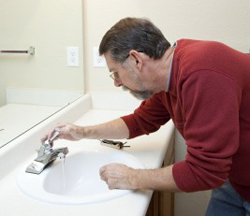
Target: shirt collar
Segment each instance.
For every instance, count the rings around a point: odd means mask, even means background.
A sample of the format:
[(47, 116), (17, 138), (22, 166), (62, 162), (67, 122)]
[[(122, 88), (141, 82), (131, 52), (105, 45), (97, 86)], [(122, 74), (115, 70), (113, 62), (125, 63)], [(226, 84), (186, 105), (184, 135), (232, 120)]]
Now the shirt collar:
[[(172, 68), (173, 58), (172, 58), (170, 67), (169, 74), (167, 82), (167, 86), (166, 91), (167, 93), (169, 91), (171, 76)], [(177, 46), (177, 40), (173, 45), (172, 47), (175, 49)], [(174, 53), (173, 54), (174, 56)]]

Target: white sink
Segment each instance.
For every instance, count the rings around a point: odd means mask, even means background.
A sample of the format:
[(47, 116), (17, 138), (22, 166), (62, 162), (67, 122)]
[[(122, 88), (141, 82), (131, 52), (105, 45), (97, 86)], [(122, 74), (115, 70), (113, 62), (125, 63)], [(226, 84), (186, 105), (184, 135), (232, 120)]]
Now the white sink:
[(110, 190), (105, 182), (100, 179), (99, 170), (103, 165), (111, 163), (120, 163), (135, 168), (142, 168), (144, 167), (140, 161), (130, 154), (123, 151), (105, 147), (101, 147), (97, 149), (90, 149), (75, 153), (69, 153), (64, 164), (59, 158), (51, 166), (46, 169), (39, 175), (28, 173), (25, 172), (26, 167), (23, 168), (17, 178), (17, 184), (21, 191), (22, 191), (27, 195), (38, 200), (56, 204), (80, 204), (93, 203), (113, 199), (132, 192), (131, 190)]

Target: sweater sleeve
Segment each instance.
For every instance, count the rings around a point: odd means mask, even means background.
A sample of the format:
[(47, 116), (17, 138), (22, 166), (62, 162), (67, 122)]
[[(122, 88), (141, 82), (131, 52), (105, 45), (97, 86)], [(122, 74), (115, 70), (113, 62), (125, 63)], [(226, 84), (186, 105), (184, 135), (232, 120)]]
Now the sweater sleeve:
[(123, 119), (127, 126), (129, 130), (129, 138), (133, 138), (142, 135), (151, 133), (156, 131), (170, 119), (170, 116), (166, 108), (162, 102), (163, 98), (165, 98), (164, 94), (166, 94), (165, 92), (161, 92), (161, 93), (156, 94), (149, 99), (142, 102), (139, 108), (136, 109), (133, 114), (126, 116), (120, 117)]
[(189, 192), (211, 189), (219, 186), (225, 182), (231, 169), (232, 158), (239, 146), (239, 114), (241, 95), (241, 88), (233, 79), (217, 72), (206, 70), (194, 72), (182, 81), (181, 90), (181, 97), (185, 119), (184, 131), (184, 135), (187, 147), (187, 154), (185, 160), (175, 164), (173, 168), (173, 176), (177, 185), (182, 191)]

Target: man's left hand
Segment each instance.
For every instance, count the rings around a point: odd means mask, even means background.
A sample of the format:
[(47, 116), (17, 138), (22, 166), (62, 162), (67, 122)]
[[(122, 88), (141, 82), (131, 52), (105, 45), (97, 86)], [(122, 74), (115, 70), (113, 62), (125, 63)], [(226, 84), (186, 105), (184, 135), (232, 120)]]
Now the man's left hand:
[(113, 163), (114, 164), (109, 164), (104, 166), (100, 168), (100, 175), (101, 179), (105, 181), (110, 189), (137, 189), (136, 183), (137, 185), (137, 179), (136, 170), (125, 165), (121, 164)]

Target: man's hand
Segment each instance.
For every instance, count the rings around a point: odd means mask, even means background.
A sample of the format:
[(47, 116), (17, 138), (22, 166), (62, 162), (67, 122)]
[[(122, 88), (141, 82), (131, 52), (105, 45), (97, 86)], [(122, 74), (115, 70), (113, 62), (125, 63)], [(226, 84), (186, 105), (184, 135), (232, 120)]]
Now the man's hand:
[(135, 169), (131, 168), (128, 167), (122, 164), (112, 163), (114, 164), (109, 164), (104, 166), (100, 168), (100, 173), (101, 179), (105, 181), (110, 189), (138, 189), (137, 186), (137, 172)]
[(60, 133), (57, 137), (56, 139), (65, 139), (75, 141), (80, 139), (84, 137), (84, 128), (73, 124), (65, 123), (60, 123), (62, 124), (58, 124), (50, 130), (48, 134), (41, 139), (42, 142), (49, 138), (51, 138), (56, 128), (60, 129)]
[(75, 141), (75, 140), (79, 140), (84, 138), (95, 139), (124, 139), (129, 137), (129, 131), (127, 126), (124, 121), (120, 118), (113, 120), (102, 124), (90, 126), (78, 126), (73, 124), (67, 123), (63, 123), (55, 125), (41, 140), (43, 143), (46, 139), (50, 139), (55, 131), (56, 128), (60, 129), (60, 134), (55, 138), (58, 139), (65, 139)]
[(101, 179), (105, 181), (110, 189), (148, 189), (164, 191), (175, 192), (180, 191), (176, 185), (172, 175), (172, 169), (173, 165), (168, 166), (163, 168), (153, 169), (134, 169), (126, 166), (122, 164), (118, 164), (114, 163), (115, 164), (109, 164), (104, 166), (100, 168), (100, 173)]

